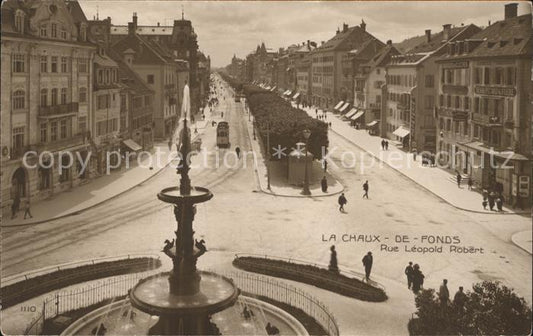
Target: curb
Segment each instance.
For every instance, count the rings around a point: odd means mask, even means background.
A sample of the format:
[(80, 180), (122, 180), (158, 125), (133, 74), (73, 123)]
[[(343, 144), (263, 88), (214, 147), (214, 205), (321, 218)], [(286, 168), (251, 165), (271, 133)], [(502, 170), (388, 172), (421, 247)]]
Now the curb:
[(524, 231), (518, 232), (512, 235), (511, 238), (512, 243), (529, 254), (531, 255), (533, 254), (532, 251), (531, 251), (527, 249), (521, 244), (517, 243), (515, 237), (516, 236), (525, 232), (529, 232), (529, 236), (531, 236), (532, 232), (531, 230), (528, 230)]
[(520, 212), (502, 212), (504, 213), (496, 212), (486, 212), (464, 208), (461, 207), (454, 204), (449, 201), (415, 180), (401, 171), (396, 169), (387, 162), (381, 159), (373, 153), (366, 149), (360, 146), (344, 135), (331, 128), (332, 131), (361, 150), (369, 154), (376, 159), (385, 164), (395, 171), (401, 174), (405, 177), (412, 181), (416, 184), (432, 194), (449, 205), (459, 210), (466, 211), (466, 212), (489, 215), (521, 215), (528, 214), (528, 211)]
[[(41, 224), (46, 223), (55, 220), (57, 220), (77, 215), (101, 205), (106, 202), (113, 199), (117, 198), (139, 186), (153, 178), (158, 175), (166, 168), (170, 165), (171, 161), (164, 166), (160, 168), (157, 172), (145, 179), (125, 190), (121, 192), (99, 202), (82, 209), (77, 210), (63, 215), (50, 218), (38, 221), (26, 223), (7, 225), (0, 225), (1, 228), (20, 227)], [(191, 138), (191, 142), (204, 133), (198, 133), (195, 137)]]

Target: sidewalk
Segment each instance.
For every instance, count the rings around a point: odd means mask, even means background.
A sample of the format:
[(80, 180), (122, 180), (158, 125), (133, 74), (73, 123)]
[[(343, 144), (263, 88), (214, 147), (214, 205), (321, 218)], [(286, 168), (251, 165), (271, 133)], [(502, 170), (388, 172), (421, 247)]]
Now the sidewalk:
[[(444, 170), (433, 167), (422, 166), (421, 161), (421, 156), (417, 156), (416, 161), (413, 160), (413, 154), (405, 152), (398, 148), (391, 142), (387, 151), (381, 150), (381, 137), (369, 135), (366, 130), (357, 130), (350, 126), (348, 122), (342, 120), (340, 115), (334, 115), (328, 111), (326, 122), (331, 122), (332, 126), (331, 130), (346, 139), (372, 156), (378, 162), (373, 162), (374, 166), (377, 164), (384, 163), (399, 172), (426, 189), (444, 201), (458, 209), (477, 213), (490, 214), (502, 214), (488, 210), (484, 210), (481, 204), (482, 200), (481, 194), (474, 191), (470, 191), (465, 187), (458, 188), (457, 185), (450, 180), (451, 174)], [(503, 214), (530, 214), (530, 210), (525, 210), (511, 209), (505, 206)], [(312, 117), (315, 118), (315, 107), (302, 109)]]
[(512, 242), (530, 254), (533, 254), (533, 231), (531, 230), (526, 230), (528, 231), (524, 231), (516, 233), (511, 237)]
[[(324, 173), (319, 163), (313, 162), (309, 188), (312, 195), (306, 196), (301, 194), (302, 190), (302, 186), (294, 186), (287, 183), (286, 171), (284, 171), (283, 167), (278, 161), (270, 161), (270, 190), (268, 187), (268, 172), (263, 151), (264, 146), (261, 146), (261, 139), (257, 136), (255, 141), (252, 136), (253, 132), (252, 123), (247, 121), (246, 124), (251, 144), (252, 152), (256, 154), (255, 170), (257, 178), (257, 183), (260, 190), (264, 193), (277, 196), (292, 197), (322, 197), (336, 195), (344, 191), (344, 186), (339, 182), (329, 173)], [(325, 175), (328, 182), (328, 188), (326, 193), (321, 190), (320, 178)]]
[[(160, 165), (155, 161), (157, 157), (153, 159), (145, 155), (139, 163), (133, 158), (129, 169), (124, 167), (119, 170), (113, 171), (108, 175), (103, 175), (83, 185), (75, 187), (67, 191), (58, 193), (52, 197), (31, 204), (31, 212), (34, 218), (23, 219), (24, 215), (24, 210), (19, 211), (16, 218), (12, 219), (8, 216), (2, 219), (1, 227), (5, 227), (29, 225), (43, 223), (51, 220), (74, 215), (94, 207), (102, 203), (120, 195), (145, 182), (156, 175), (170, 164), (168, 144), (165, 140), (165, 142), (155, 144), (152, 153), (156, 153), (160, 150)], [(192, 140), (200, 136), (204, 133), (207, 124), (209, 123), (210, 115), (209, 109), (205, 110), (206, 119), (197, 121), (191, 128), (192, 132)], [(194, 134), (195, 126), (198, 130), (198, 134)]]

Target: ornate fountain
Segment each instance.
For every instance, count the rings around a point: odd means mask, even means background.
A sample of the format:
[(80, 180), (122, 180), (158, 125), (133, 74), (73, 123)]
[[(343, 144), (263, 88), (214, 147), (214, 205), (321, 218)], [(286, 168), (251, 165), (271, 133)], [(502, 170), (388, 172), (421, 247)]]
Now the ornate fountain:
[(173, 205), (177, 226), (174, 239), (165, 241), (163, 252), (173, 261), (173, 267), (171, 271), (146, 278), (140, 281), (130, 292), (130, 300), (133, 307), (151, 315), (159, 316), (158, 322), (150, 328), (149, 335), (220, 335), (218, 328), (211, 320), (211, 315), (231, 307), (236, 302), (240, 292), (230, 279), (208, 272), (199, 271), (196, 266), (198, 258), (207, 251), (204, 240), (198, 241), (194, 239), (193, 221), (196, 210), (196, 204), (208, 201), (214, 196), (207, 188), (191, 186), (191, 181), (189, 177), (191, 144), (190, 131), (187, 120), (189, 105), (189, 92), (187, 84), (184, 89), (184, 98), (182, 111), (186, 110), (179, 133), (179, 163), (176, 172), (181, 176), (180, 185), (163, 189), (157, 196), (162, 201)]

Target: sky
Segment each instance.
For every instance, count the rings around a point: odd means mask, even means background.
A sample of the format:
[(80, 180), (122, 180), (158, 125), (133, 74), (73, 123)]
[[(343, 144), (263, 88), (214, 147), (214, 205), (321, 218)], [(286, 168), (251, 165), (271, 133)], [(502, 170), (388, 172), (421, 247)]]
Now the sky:
[[(353, 26), (365, 21), (367, 31), (383, 42), (390, 40), (397, 44), (407, 38), (424, 34), (425, 29), (431, 29), (432, 33), (441, 32), (443, 24), (459, 25), (472, 23), (481, 26), (487, 26), (489, 21), (494, 22), (504, 18), (504, 5), (510, 1), (455, 1), (451, 2), (439, 1), (378, 1), (374, 2), (342, 1), (186, 1), (164, 0), (155, 1), (133, 0), (112, 1), (104, 0), (78, 0), (88, 19), (93, 19), (98, 10), (99, 18), (111, 17), (112, 24), (125, 25), (131, 20), (133, 12), (137, 12), (139, 25), (172, 25), (174, 19), (181, 19), (183, 6), (185, 19), (191, 20), (196, 33), (200, 50), (211, 57), (212, 67), (220, 67), (229, 64), (233, 55), (243, 59), (263, 41), (268, 48), (276, 49), (309, 40), (317, 42), (326, 41), (333, 37), (338, 27), (342, 28), (343, 23)], [(518, 15), (530, 13), (532, 9), (527, 1), (519, 2)]]

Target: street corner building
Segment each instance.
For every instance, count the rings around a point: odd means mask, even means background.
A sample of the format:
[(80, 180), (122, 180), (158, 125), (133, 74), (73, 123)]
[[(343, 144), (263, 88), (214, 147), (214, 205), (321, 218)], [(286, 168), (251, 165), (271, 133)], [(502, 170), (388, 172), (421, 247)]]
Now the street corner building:
[[(151, 26), (138, 26), (136, 12), (128, 26), (113, 25), (110, 17), (88, 19), (77, 1), (24, 1), (8, 0), (2, 2), (1, 12), (2, 18), (2, 123), (1, 127), (2, 157), (2, 214), (9, 214), (14, 200), (39, 201), (108, 173), (106, 164), (116, 167), (117, 155), (110, 155), (111, 162), (107, 163), (107, 152), (126, 153), (152, 149), (156, 140), (168, 139), (178, 124), (183, 88), (187, 82), (191, 89), (191, 107), (196, 114), (205, 106), (209, 87), (210, 58), (198, 50), (197, 36), (191, 22), (182, 17), (171, 26), (161, 26), (158, 22)], [(26, 152), (36, 154), (29, 157), (28, 165), (24, 165), (23, 159)], [(42, 158), (38, 168), (36, 156)], [(87, 162), (86, 169), (80, 162)]]

